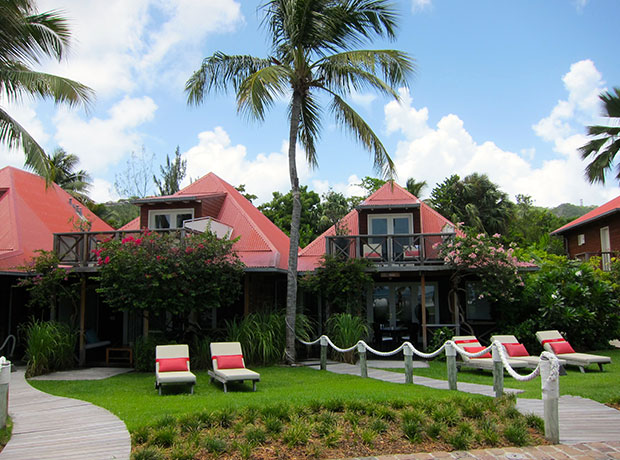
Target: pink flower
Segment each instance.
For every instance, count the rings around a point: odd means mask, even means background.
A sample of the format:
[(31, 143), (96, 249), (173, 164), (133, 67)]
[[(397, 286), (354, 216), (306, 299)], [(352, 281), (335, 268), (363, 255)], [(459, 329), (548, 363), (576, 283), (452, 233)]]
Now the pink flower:
[(108, 264), (110, 261), (110, 257), (108, 256), (107, 255), (103, 261), (104, 264)]

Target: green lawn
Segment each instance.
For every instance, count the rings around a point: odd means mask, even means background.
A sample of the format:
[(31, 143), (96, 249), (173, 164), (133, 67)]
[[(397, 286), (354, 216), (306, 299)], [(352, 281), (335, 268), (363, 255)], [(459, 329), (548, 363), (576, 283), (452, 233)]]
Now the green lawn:
[[(127, 425), (130, 431), (150, 423), (164, 415), (185, 415), (206, 410), (272, 405), (284, 402), (294, 405), (301, 405), (315, 400), (320, 401), (339, 399), (344, 401), (357, 400), (372, 400), (381, 401), (399, 399), (407, 401), (414, 399), (426, 400), (453, 397), (453, 392), (432, 389), (415, 385), (394, 384), (371, 379), (321, 372), (309, 368), (266, 367), (256, 369), (261, 375), (261, 381), (257, 385), (257, 393), (251, 392), (251, 385), (230, 385), (228, 394), (223, 393), (221, 385), (210, 384), (207, 372), (197, 372), (197, 382), (194, 395), (178, 394), (159, 396), (154, 388), (154, 375), (145, 373), (129, 373), (103, 380), (89, 381), (29, 381), (34, 387), (49, 393), (88, 401), (109, 410), (121, 418)], [(464, 395), (464, 397), (483, 398), (479, 396)]]
[[(598, 366), (593, 365), (586, 369), (586, 373), (582, 374), (577, 367), (567, 366), (567, 375), (560, 377), (560, 393), (585, 397), (604, 403), (620, 398), (620, 349), (613, 350), (597, 351), (593, 353), (612, 357), (612, 364), (604, 365), (604, 371), (600, 372)], [(529, 382), (521, 382), (517, 381), (505, 373), (504, 386), (510, 388), (523, 389), (526, 393), (519, 394), (518, 397), (541, 399), (541, 382), (539, 377)], [(464, 382), (493, 385), (492, 372), (464, 368), (458, 374), (457, 380)], [(438, 379), (447, 380), (446, 361), (431, 361), (429, 369), (414, 369), (414, 381), (416, 375)], [(532, 372), (520, 369), (516, 371), (523, 375)], [(390, 371), (403, 372), (405, 370), (392, 369), (384, 369)]]

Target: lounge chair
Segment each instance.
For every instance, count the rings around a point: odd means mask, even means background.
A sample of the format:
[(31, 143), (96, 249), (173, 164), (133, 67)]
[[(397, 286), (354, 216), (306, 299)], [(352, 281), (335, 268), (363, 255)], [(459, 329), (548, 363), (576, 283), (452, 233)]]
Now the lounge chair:
[[(479, 358), (470, 358), (459, 354), (462, 360), (463, 361), (457, 362), (457, 367), (467, 367), (486, 370), (493, 370), (493, 360), (490, 352)], [(458, 345), (466, 351), (473, 353), (478, 352), (485, 348), (479, 342), (475, 336), (455, 336), (452, 340)], [(527, 367), (527, 362), (522, 360), (508, 358), (509, 365), (514, 368), (522, 368)]]
[(209, 370), (210, 381), (216, 380), (223, 384), (223, 388), (225, 393), (227, 392), (227, 384), (234, 381), (243, 383), (244, 380), (252, 381), (253, 387), (253, 391), (256, 391), (256, 382), (260, 381), (260, 374), (246, 368), (243, 357), (243, 353), (239, 342), (215, 342), (210, 344), (212, 359), (213, 370)]
[(607, 364), (611, 363), (611, 357), (575, 352), (568, 342), (562, 336), (558, 330), (549, 330), (547, 331), (540, 331), (536, 332), (537, 339), (542, 344), (544, 349), (555, 354), (569, 365), (578, 366), (581, 372), (585, 374), (585, 367), (592, 364), (598, 364), (600, 370), (603, 371), (603, 364)]
[(190, 384), (190, 394), (193, 394), (194, 386), (196, 382), (196, 376), (190, 372), (189, 357), (189, 349), (187, 344), (181, 345), (160, 345), (156, 347), (156, 360), (155, 367), (156, 379), (155, 388), (159, 390), (159, 394), (162, 395), (162, 385), (179, 385)]
[[(540, 357), (538, 356), (534, 356), (530, 355), (524, 346), (520, 344), (514, 335), (495, 335), (491, 337), (491, 341), (498, 341), (504, 345), (508, 356), (523, 361), (527, 362), (529, 368), (535, 368), (539, 365)], [(566, 362), (564, 359), (559, 359), (560, 366), (564, 366)]]

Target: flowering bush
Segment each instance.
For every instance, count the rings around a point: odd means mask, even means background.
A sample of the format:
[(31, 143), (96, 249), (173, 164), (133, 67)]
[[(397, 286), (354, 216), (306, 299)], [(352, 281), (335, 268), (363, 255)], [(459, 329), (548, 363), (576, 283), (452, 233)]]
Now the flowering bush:
[(439, 253), (445, 263), (454, 267), (455, 271), (453, 278), (457, 279), (466, 274), (473, 273), (479, 276), (481, 290), (479, 296), (493, 302), (502, 301), (514, 301), (516, 290), (524, 285), (518, 270), (524, 264), (515, 257), (513, 247), (505, 248), (500, 240), (500, 235), (496, 234), (491, 236), (482, 233), (475, 235), (457, 236), (452, 240), (436, 245), (439, 249)]
[(174, 315), (187, 317), (190, 312), (197, 312), (232, 304), (241, 292), (241, 279), (243, 272), (243, 264), (232, 248), (234, 241), (218, 238), (210, 232), (194, 234), (180, 240), (171, 234), (153, 233), (146, 231), (137, 237), (129, 236), (121, 240), (109, 240), (96, 249), (100, 287), (96, 290), (111, 307), (121, 310), (134, 311), (167, 312)]

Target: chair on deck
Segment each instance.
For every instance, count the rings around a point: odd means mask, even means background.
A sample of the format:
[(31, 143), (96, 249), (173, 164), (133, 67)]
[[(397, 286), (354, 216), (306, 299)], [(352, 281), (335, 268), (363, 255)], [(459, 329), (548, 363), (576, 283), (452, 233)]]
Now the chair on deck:
[(585, 374), (585, 367), (591, 364), (598, 364), (600, 370), (603, 371), (603, 364), (607, 364), (611, 363), (611, 358), (606, 356), (582, 353), (575, 352), (571, 345), (563, 338), (559, 331), (555, 330), (550, 330), (546, 331), (539, 331), (535, 333), (538, 340), (543, 346), (545, 350), (553, 353), (561, 359), (566, 361), (566, 364), (571, 365), (578, 366), (581, 372)]
[(162, 395), (162, 385), (181, 385), (190, 384), (190, 394), (193, 394), (194, 386), (196, 382), (196, 376), (190, 371), (189, 360), (189, 347), (185, 344), (180, 345), (162, 345), (156, 346), (156, 360), (155, 367), (156, 379), (155, 388), (159, 390), (159, 394)]
[(253, 391), (256, 391), (256, 382), (260, 381), (260, 374), (246, 368), (243, 357), (243, 353), (239, 342), (215, 342), (210, 344), (213, 369), (208, 371), (211, 381), (216, 380), (223, 384), (223, 388), (225, 393), (227, 392), (227, 384), (230, 382), (242, 382), (246, 380), (252, 381), (253, 387)]
[[(462, 361), (457, 363), (457, 367), (467, 367), (485, 370), (493, 370), (493, 361), (491, 353), (489, 352), (478, 358), (470, 358), (459, 354), (461, 357)], [(487, 347), (483, 347), (475, 336), (455, 336), (452, 340), (459, 346), (469, 353), (475, 353), (481, 351)], [(527, 362), (522, 360), (508, 358), (509, 365), (514, 368), (522, 368), (527, 367)]]
[[(529, 368), (535, 368), (539, 365), (540, 357), (538, 356), (533, 356), (529, 354), (524, 345), (520, 344), (514, 335), (495, 335), (491, 337), (491, 341), (499, 341), (505, 348), (508, 356), (523, 361), (527, 362)], [(560, 366), (564, 366), (566, 362), (564, 359), (559, 359)]]

